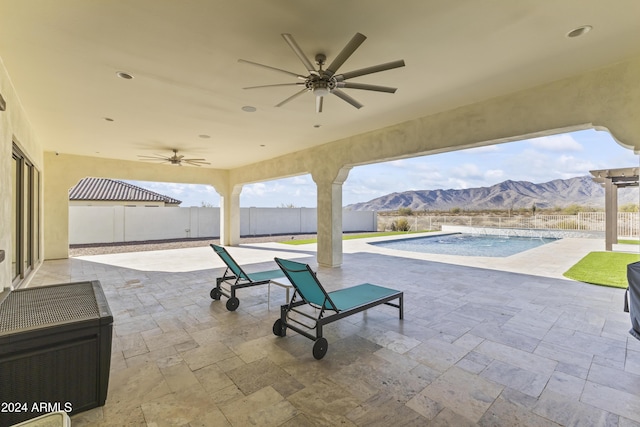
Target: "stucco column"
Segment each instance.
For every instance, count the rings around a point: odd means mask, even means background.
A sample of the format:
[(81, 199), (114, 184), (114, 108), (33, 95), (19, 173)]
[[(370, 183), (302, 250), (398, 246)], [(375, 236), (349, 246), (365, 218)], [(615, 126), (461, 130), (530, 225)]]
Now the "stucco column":
[(67, 164), (53, 152), (44, 152), (44, 159), (45, 167), (43, 175), (43, 190), (44, 194), (43, 211), (44, 255), (44, 260), (61, 259), (68, 258), (69, 254), (69, 189), (78, 182), (78, 178), (72, 173), (73, 169), (67, 169)]
[(612, 251), (612, 246), (614, 243), (618, 243), (617, 228), (618, 209), (617, 196), (617, 186), (614, 185), (611, 178), (606, 178), (604, 183), (605, 193), (605, 251)]
[(221, 221), (220, 226), (220, 241), (223, 246), (237, 246), (240, 241), (240, 201), (239, 197), (242, 189), (242, 185), (233, 185), (223, 191), (218, 191), (221, 197), (220, 202)]
[(325, 267), (337, 267), (341, 266), (343, 258), (342, 245), (342, 185), (347, 177), (351, 167), (343, 167), (335, 173), (312, 173), (312, 176), (317, 186), (317, 215), (318, 227), (317, 260), (319, 265)]

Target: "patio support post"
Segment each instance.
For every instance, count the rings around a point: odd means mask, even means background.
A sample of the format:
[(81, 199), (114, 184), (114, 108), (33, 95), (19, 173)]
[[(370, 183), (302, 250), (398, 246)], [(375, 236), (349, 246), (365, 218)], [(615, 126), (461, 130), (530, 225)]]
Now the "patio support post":
[(220, 241), (223, 246), (237, 246), (240, 241), (240, 204), (239, 197), (242, 190), (242, 185), (234, 185), (224, 191), (219, 193), (221, 197), (220, 202), (221, 221), (220, 228)]
[(65, 160), (65, 156), (60, 156), (52, 152), (44, 152), (43, 191), (43, 212), (44, 256), (45, 260), (69, 258), (69, 190), (84, 176), (77, 172), (77, 168), (72, 167)]
[(318, 221), (317, 258), (318, 264), (323, 267), (340, 267), (343, 259), (342, 246), (342, 185), (347, 177), (351, 167), (343, 167), (335, 172), (330, 172), (324, 169), (320, 172), (312, 173), (313, 179), (317, 186), (317, 223)]
[(613, 182), (612, 178), (608, 178), (604, 179), (605, 195), (605, 251), (612, 251), (612, 246), (614, 243), (618, 243), (617, 228), (617, 213), (618, 209), (617, 196), (617, 186)]

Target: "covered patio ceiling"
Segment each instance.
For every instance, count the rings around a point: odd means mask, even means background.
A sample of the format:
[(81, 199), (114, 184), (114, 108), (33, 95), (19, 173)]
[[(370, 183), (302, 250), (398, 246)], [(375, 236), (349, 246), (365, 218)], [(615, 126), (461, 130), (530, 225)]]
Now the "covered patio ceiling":
[[(170, 155), (173, 148), (188, 157), (205, 158), (213, 169), (234, 169), (384, 127), (543, 84), (640, 55), (640, 3), (635, 0), (619, 0), (614, 3), (597, 0), (567, 0), (560, 2), (532, 0), (479, 2), (474, 0), (443, 1), (407, 0), (399, 4), (382, 0), (335, 2), (241, 0), (230, 2), (203, 0), (173, 1), (143, 0), (115, 1), (97, 0), (0, 0), (0, 55), (31, 124), (46, 151), (113, 159), (139, 160), (139, 155)], [(290, 32), (310, 60), (318, 53), (325, 53), (329, 63), (358, 31), (368, 37), (340, 69), (341, 73), (404, 58), (407, 66), (353, 79), (358, 82), (399, 88), (395, 94), (357, 90), (344, 90), (365, 106), (359, 110), (331, 94), (324, 102), (324, 112), (316, 114), (314, 96), (309, 92), (280, 107), (274, 107), (300, 89), (291, 86), (244, 90), (248, 86), (296, 82), (294, 77), (237, 61), (244, 59), (306, 75), (306, 69), (280, 34)], [(579, 37), (567, 37), (568, 32), (587, 24), (593, 29)], [(128, 72), (134, 79), (119, 79), (117, 72)], [(243, 111), (245, 106), (255, 108), (254, 112)]]

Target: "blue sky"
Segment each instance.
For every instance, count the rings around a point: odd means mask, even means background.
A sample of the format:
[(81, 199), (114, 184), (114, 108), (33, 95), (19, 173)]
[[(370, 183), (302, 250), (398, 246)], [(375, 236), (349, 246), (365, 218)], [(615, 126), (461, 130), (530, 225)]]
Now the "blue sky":
[[(589, 174), (589, 170), (640, 166), (639, 156), (617, 144), (608, 132), (588, 130), (428, 156), (398, 160), (353, 168), (343, 186), (343, 205), (367, 201), (386, 194), (411, 190), (457, 189), (489, 186), (506, 180), (525, 181), (539, 183)], [(293, 205), (297, 207), (316, 207), (316, 190), (310, 174), (296, 177), (245, 185), (239, 198), (242, 207), (275, 207)], [(127, 181), (156, 192), (182, 200), (181, 207), (200, 206), (204, 203), (218, 207), (220, 198), (212, 187), (204, 185), (155, 183), (136, 181)]]

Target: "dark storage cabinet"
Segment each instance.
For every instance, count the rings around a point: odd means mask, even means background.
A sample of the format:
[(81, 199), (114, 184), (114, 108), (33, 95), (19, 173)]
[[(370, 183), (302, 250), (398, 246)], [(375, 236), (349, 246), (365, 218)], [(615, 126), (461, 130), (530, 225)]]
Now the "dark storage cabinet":
[(91, 281), (22, 289), (11, 291), (0, 303), (0, 406), (0, 425), (11, 425), (50, 412), (62, 410), (72, 414), (104, 405), (107, 394), (110, 364), (113, 318), (99, 281)]

